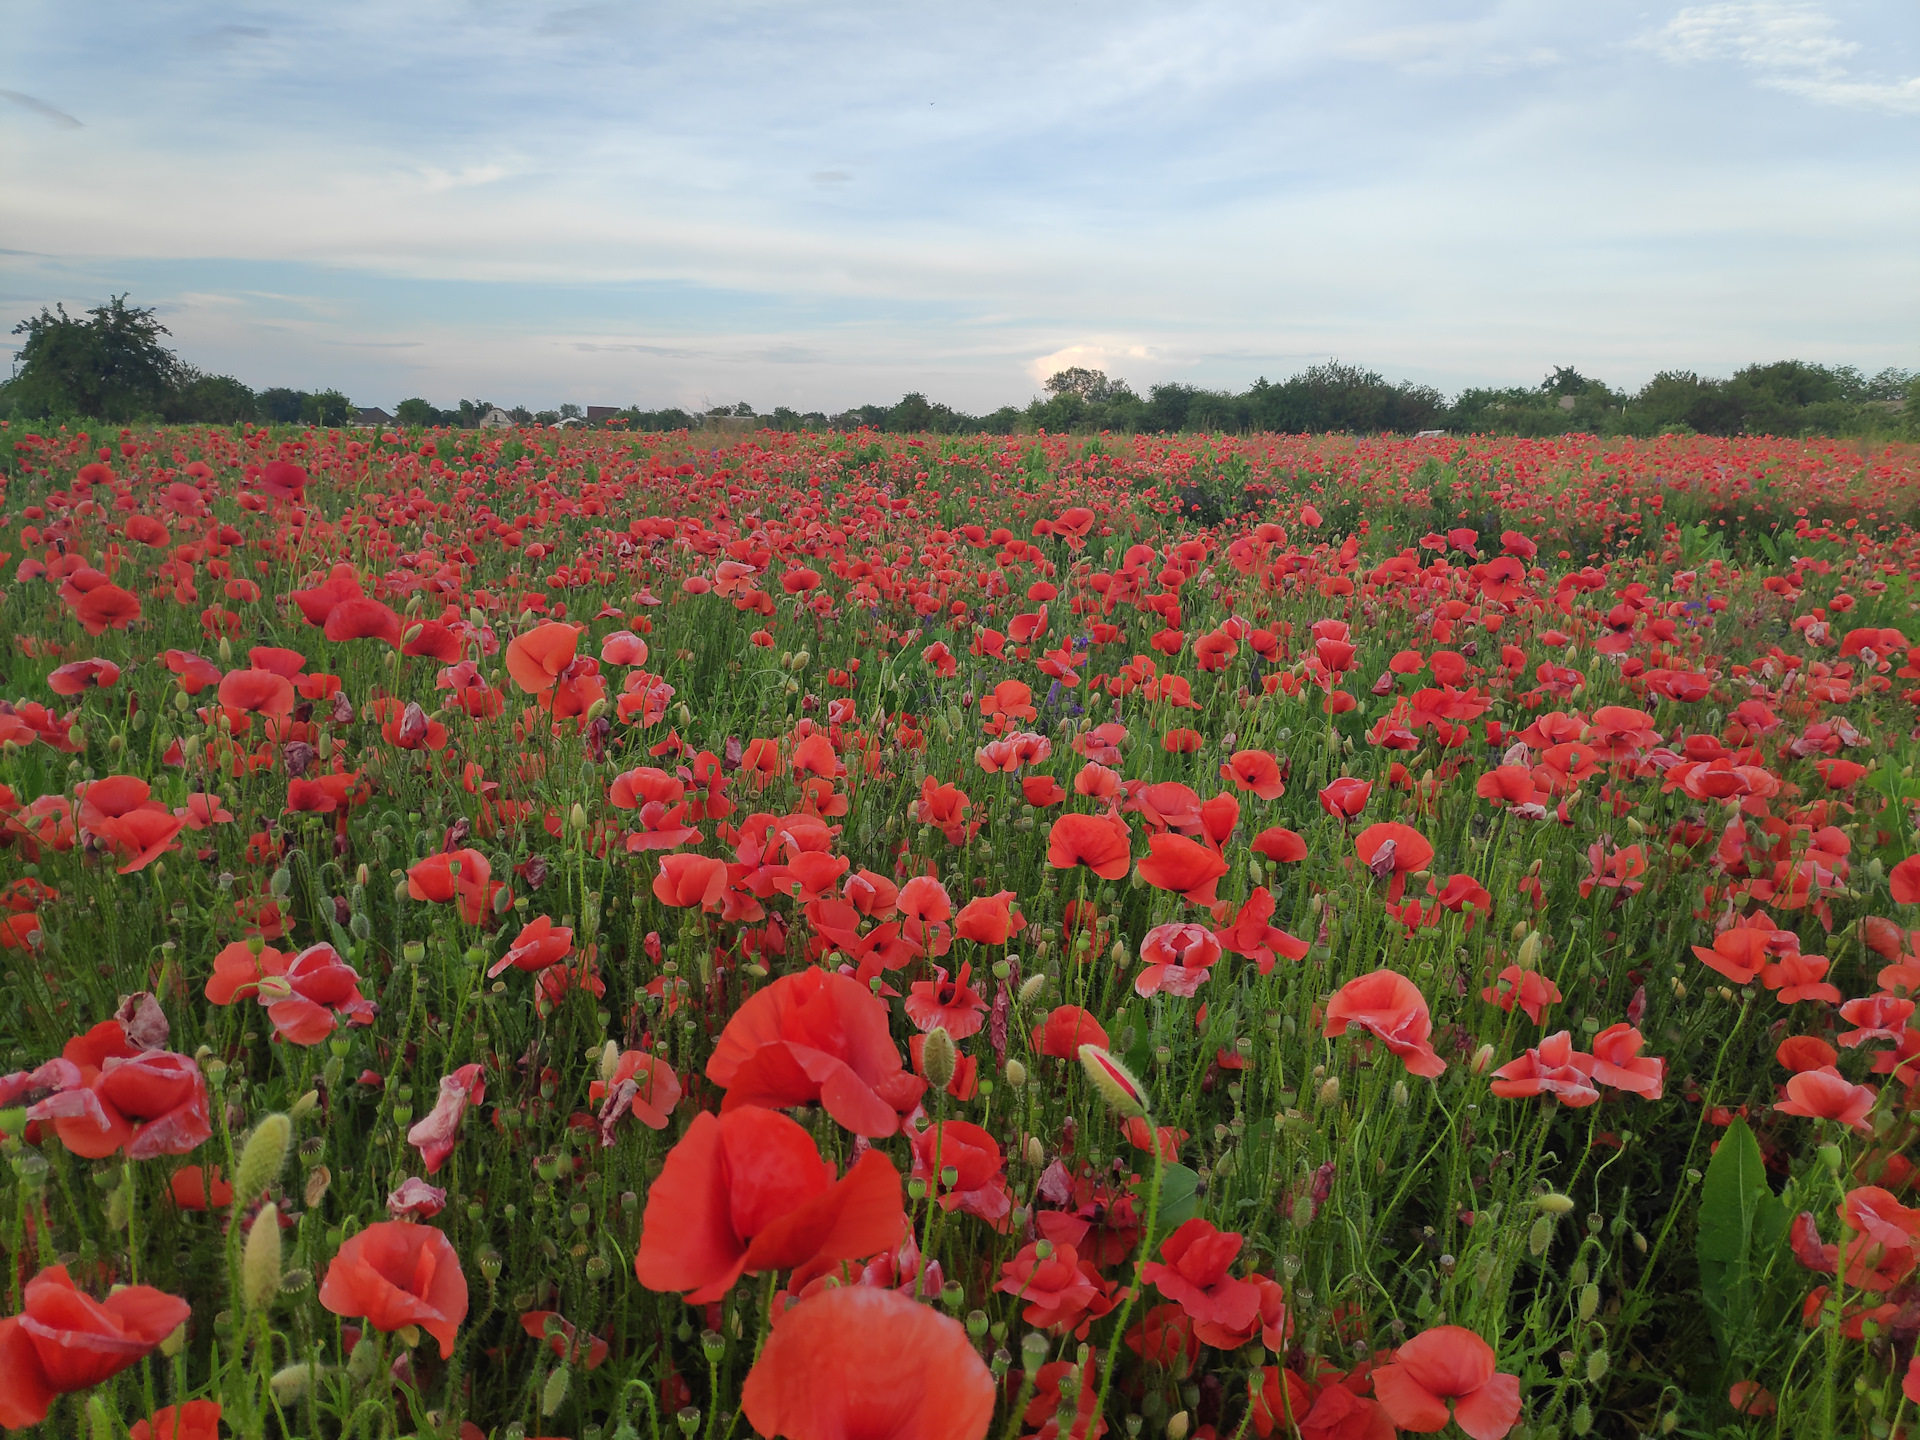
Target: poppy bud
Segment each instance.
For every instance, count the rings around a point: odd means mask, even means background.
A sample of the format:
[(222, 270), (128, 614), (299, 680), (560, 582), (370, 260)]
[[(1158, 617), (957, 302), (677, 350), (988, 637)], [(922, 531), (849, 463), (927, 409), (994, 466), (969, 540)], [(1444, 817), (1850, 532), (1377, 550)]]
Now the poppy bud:
[(306, 1206), (310, 1209), (316, 1208), (324, 1198), (330, 1186), (332, 1177), (329, 1167), (319, 1164), (308, 1174), (303, 1195)]
[(1037, 1169), (1042, 1167), (1045, 1163), (1045, 1149), (1038, 1136), (1028, 1136), (1025, 1148), (1025, 1161), (1031, 1167)]
[(275, 899), (285, 899), (289, 895), (292, 881), (290, 871), (283, 866), (274, 871), (270, 881), (270, 892)]
[(277, 1113), (264, 1117), (255, 1128), (243, 1149), (235, 1174), (233, 1195), (236, 1213), (250, 1204), (276, 1180), (284, 1164), (290, 1144), (292, 1126), (288, 1115)]
[(1090, 1080), (1112, 1108), (1127, 1117), (1144, 1116), (1148, 1108), (1146, 1092), (1140, 1082), (1104, 1048), (1091, 1044), (1082, 1044), (1078, 1050), (1079, 1059)]
[(797, 672), (805, 669), (810, 662), (811, 657), (809, 651), (803, 649), (793, 653), (791, 659), (791, 669)]
[(363, 1384), (372, 1376), (378, 1364), (378, 1342), (374, 1339), (375, 1331), (369, 1326), (362, 1331), (349, 1356), (347, 1369), (349, 1377), (358, 1385)]
[(1491, 1066), (1495, 1053), (1494, 1047), (1490, 1042), (1482, 1045), (1476, 1051), (1469, 1065), (1470, 1072), (1477, 1076), (1485, 1074)]
[(402, 634), (402, 644), (410, 644), (419, 637), (423, 629), (422, 624), (413, 624)]
[(321, 1374), (331, 1367), (323, 1367), (308, 1363), (299, 1363), (282, 1368), (271, 1376), (269, 1382), (275, 1398), (283, 1407), (295, 1404), (303, 1398)]
[(1027, 1071), (1023, 1063), (1016, 1059), (1009, 1059), (1006, 1064), (1004, 1073), (1008, 1084), (1016, 1089), (1021, 1088), (1027, 1081)]
[(1537, 1258), (1544, 1255), (1551, 1244), (1554, 1228), (1554, 1217), (1549, 1214), (1541, 1214), (1529, 1229), (1528, 1246), (1530, 1254)]
[(1022, 1005), (1030, 1004), (1045, 988), (1048, 977), (1043, 971), (1030, 977), (1022, 984), (1017, 998)]
[(570, 1369), (563, 1363), (552, 1372), (542, 1390), (541, 1401), (541, 1414), (548, 1416), (554, 1415), (565, 1402), (570, 1386)]
[(223, 635), (219, 642), (217, 652), (223, 664), (231, 664), (233, 653), (230, 640)]
[(1330, 1076), (1322, 1084), (1318, 1093), (1318, 1104), (1323, 1107), (1337, 1105), (1340, 1093), (1340, 1085), (1338, 1076)]
[(1574, 1206), (1574, 1201), (1566, 1195), (1549, 1191), (1534, 1197), (1534, 1203), (1536, 1208), (1551, 1215), (1556, 1216), (1568, 1213)]
[(1169, 1440), (1186, 1440), (1189, 1430), (1190, 1421), (1189, 1412), (1183, 1409), (1170, 1417), (1166, 1423), (1165, 1432)]
[(281, 1233), (277, 1206), (269, 1201), (258, 1213), (247, 1235), (242, 1266), (242, 1296), (247, 1309), (256, 1312), (268, 1309), (280, 1290), (282, 1255)]
[(922, 1067), (926, 1078), (935, 1091), (944, 1092), (952, 1081), (957, 1064), (957, 1050), (951, 1035), (944, 1026), (936, 1026), (924, 1036), (922, 1051)]
[(1597, 1311), (1600, 1295), (1599, 1288), (1596, 1284), (1588, 1283), (1582, 1287), (1578, 1301), (1578, 1313), (1582, 1322), (1590, 1321)]
[(1543, 945), (1542, 939), (1539, 931), (1531, 930), (1516, 951), (1515, 962), (1521, 970), (1532, 970), (1537, 968)]
[(320, 1100), (317, 1090), (308, 1090), (299, 1097), (289, 1111), (289, 1119), (298, 1119), (316, 1109)]

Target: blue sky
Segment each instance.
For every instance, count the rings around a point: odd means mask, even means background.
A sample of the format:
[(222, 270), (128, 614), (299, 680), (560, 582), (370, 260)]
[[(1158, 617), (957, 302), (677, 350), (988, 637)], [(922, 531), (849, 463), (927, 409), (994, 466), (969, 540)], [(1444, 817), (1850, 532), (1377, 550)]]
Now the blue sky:
[(1631, 385), (1666, 367), (1716, 372), (1774, 357), (1920, 369), (1920, 9), (1909, 0), (1626, 5), (1533, 3), (1078, 3), (645, 5), (452, 0), (314, 5), (12, 0), (0, 68), (0, 327), (58, 299), (83, 308), (118, 290), (160, 308), (183, 358), (259, 385), (339, 386), (362, 404), (483, 397), (506, 403), (753, 404), (829, 410), (916, 390), (976, 411), (1027, 400), (1052, 368), (1087, 362), (1129, 379), (1240, 386), (1334, 356), (1437, 385), (1533, 383), (1554, 363)]

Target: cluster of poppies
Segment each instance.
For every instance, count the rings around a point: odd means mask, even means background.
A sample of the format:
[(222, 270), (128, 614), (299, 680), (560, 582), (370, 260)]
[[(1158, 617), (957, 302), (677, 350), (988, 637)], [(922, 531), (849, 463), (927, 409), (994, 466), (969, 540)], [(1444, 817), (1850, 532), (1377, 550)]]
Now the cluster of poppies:
[[(0, 1018), (13, 1042), (0, 1090), (8, 1296), (0, 1328), (0, 1426), (141, 1436), (349, 1431), (369, 1404), (461, 1437), (750, 1428), (763, 1435), (1096, 1440), (1109, 1433), (1373, 1440), (1448, 1430), (1498, 1440), (1527, 1423), (1586, 1435), (1605, 1412), (1702, 1429), (1848, 1392), (1879, 1435), (1920, 1392), (1920, 1208), (1912, 1207), (1920, 984), (1918, 535), (1904, 523), (1920, 461), (1809, 442), (1380, 442), (1305, 436), (1187, 445), (762, 436), (718, 452), (685, 438), (242, 431), (0, 434), (10, 687), (0, 699)], [(1691, 1286), (1719, 1318), (1736, 1269), (1751, 1313), (1832, 1333), (1817, 1378), (1770, 1337), (1661, 1320)], [(1192, 500), (1232, 460), (1247, 508), (1209, 525)], [(1748, 1184), (1738, 1256), (1706, 1206)]]

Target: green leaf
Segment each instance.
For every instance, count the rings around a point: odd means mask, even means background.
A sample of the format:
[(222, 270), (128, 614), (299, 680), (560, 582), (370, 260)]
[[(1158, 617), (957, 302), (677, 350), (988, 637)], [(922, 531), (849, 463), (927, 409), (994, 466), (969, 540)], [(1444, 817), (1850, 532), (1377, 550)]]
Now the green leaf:
[(1697, 1236), (1697, 1250), (1703, 1302), (1724, 1358), (1732, 1359), (1731, 1338), (1749, 1325), (1757, 1304), (1754, 1259), (1755, 1243), (1763, 1229), (1776, 1239), (1785, 1229), (1765, 1175), (1763, 1159), (1757, 1142), (1745, 1122), (1736, 1118), (1727, 1130), (1707, 1168), (1701, 1194)]
[(1163, 1237), (1175, 1228), (1198, 1215), (1200, 1204), (1200, 1178), (1194, 1170), (1179, 1164), (1170, 1164), (1163, 1167), (1159, 1196), (1159, 1206), (1156, 1224), (1157, 1235)]

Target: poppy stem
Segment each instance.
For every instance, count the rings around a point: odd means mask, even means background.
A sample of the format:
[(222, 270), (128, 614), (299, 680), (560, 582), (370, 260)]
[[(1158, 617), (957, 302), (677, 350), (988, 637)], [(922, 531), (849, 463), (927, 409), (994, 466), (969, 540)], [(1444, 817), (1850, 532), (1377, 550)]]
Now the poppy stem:
[[(1126, 1322), (1135, 1299), (1144, 1283), (1142, 1276), (1144, 1265), (1151, 1256), (1158, 1209), (1164, 1161), (1161, 1148), (1156, 1138), (1151, 1146), (1154, 1158), (1152, 1187), (1149, 1195), (1147, 1216), (1135, 1262), (1135, 1281), (1122, 1303), (1107, 1351), (1105, 1368), (1091, 1423), (1095, 1423), (1104, 1413), (1116, 1366), (1118, 1355), (1124, 1341)], [(1144, 1113), (1149, 1136), (1156, 1137), (1153, 1118), (1150, 1113)]]

